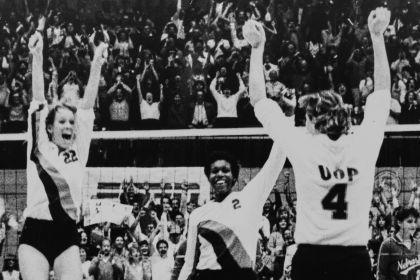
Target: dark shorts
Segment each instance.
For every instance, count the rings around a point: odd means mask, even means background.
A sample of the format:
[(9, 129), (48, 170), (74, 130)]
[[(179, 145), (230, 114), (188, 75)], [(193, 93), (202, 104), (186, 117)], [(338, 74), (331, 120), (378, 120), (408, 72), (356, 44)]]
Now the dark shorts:
[(292, 260), (292, 265), (291, 278), (294, 280), (338, 280), (370, 280), (372, 275), (371, 264), (370, 258), (366, 246), (332, 246), (314, 245), (300, 244)]
[(19, 243), (29, 245), (41, 252), (47, 259), (50, 265), (53, 266), (55, 259), (63, 252), (70, 247), (74, 245), (78, 246), (80, 237), (77, 231), (76, 223), (66, 222), (68, 223), (58, 223), (54, 221), (42, 220), (27, 218), (23, 227), (23, 228)]
[(225, 269), (221, 270), (197, 270), (194, 275), (193, 279), (196, 280), (231, 280), (235, 279), (242, 280), (257, 280), (257, 277), (255, 273), (252, 269), (242, 269), (239, 271), (229, 271)]

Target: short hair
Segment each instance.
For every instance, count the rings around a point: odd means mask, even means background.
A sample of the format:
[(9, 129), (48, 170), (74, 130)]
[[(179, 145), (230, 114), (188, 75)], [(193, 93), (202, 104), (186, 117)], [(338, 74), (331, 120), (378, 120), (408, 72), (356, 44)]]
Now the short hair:
[(67, 104), (64, 104), (60, 103), (56, 105), (48, 112), (48, 114), (46, 118), (46, 130), (49, 140), (52, 141), (52, 137), (51, 133), (48, 132), (48, 126), (53, 124), (55, 120), (56, 115), (59, 109), (66, 109), (70, 111), (74, 114), (76, 114), (77, 110), (76, 108)]
[(101, 243), (101, 248), (106, 240), (107, 241), (108, 241), (111, 246), (111, 240), (108, 238), (104, 238)]
[(396, 223), (395, 224), (395, 228), (397, 232), (400, 230), (400, 225), (399, 227), (398, 222), (402, 222), (406, 219), (411, 216), (418, 220), (419, 216), (419, 213), (415, 208), (411, 207), (412, 208), (400, 208), (395, 214)]
[(160, 245), (160, 244), (164, 244), (168, 247), (169, 247), (168, 242), (166, 240), (162, 239), (158, 241), (156, 245), (156, 249), (158, 249)]
[(143, 246), (144, 245), (149, 246), (149, 244), (147, 240), (143, 240), (139, 242), (138, 245), (139, 248)]
[(239, 166), (238, 162), (235, 157), (231, 154), (225, 151), (214, 151), (206, 160), (204, 167), (204, 171), (207, 178), (209, 178), (211, 165), (215, 162), (219, 160), (224, 160), (228, 162), (230, 164), (233, 177), (236, 181), (239, 175)]
[(350, 115), (345, 107), (341, 96), (330, 89), (326, 91), (321, 91), (317, 93), (307, 95), (300, 98), (299, 103), (300, 107), (305, 109), (307, 116), (313, 121), (316, 130), (323, 134), (327, 134), (331, 139), (336, 140), (343, 134), (347, 134), (351, 125)]

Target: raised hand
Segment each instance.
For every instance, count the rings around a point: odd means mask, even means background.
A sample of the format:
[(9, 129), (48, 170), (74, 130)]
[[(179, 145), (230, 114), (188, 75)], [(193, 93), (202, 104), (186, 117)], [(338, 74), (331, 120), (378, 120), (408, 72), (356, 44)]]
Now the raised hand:
[(368, 18), (368, 25), (371, 36), (375, 36), (377, 37), (382, 36), (388, 26), (390, 22), (390, 12), (388, 9), (380, 7), (381, 8), (377, 8), (371, 12)]
[(93, 63), (99, 63), (97, 64), (102, 65), (107, 61), (108, 55), (108, 44), (101, 42), (95, 49), (93, 61)]
[(266, 40), (264, 28), (263, 28), (262, 24), (256, 21), (252, 20), (248, 20), (244, 25), (242, 28), (243, 30), (243, 35), (246, 41), (254, 48), (259, 48), (260, 46), (264, 47), (265, 41)]
[(29, 41), (28, 46), (31, 54), (34, 55), (42, 56), (43, 48), (43, 39), (42, 35), (38, 32), (36, 32), (30, 37)]
[(295, 109), (297, 105), (297, 101), (295, 93), (293, 89), (289, 89), (285, 88), (280, 92), (279, 105), (280, 105), (287, 116), (290, 116), (294, 114)]
[(38, 23), (37, 30), (39, 31), (43, 31), (45, 28), (46, 18), (43, 16), (41, 16), (38, 21)]

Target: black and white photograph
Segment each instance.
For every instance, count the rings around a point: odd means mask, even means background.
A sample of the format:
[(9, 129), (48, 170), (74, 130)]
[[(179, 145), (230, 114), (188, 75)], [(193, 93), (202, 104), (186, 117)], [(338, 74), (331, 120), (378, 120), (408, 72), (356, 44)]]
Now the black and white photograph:
[(420, 0), (0, 0), (0, 280), (420, 280)]

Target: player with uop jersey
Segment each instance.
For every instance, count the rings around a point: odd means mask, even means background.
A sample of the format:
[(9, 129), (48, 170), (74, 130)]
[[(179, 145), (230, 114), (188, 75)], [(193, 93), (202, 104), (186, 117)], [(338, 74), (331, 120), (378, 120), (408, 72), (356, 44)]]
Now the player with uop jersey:
[(367, 280), (371, 278), (371, 264), (366, 245), (369, 238), (368, 221), (374, 182), (375, 165), (383, 139), (386, 122), (390, 108), (390, 74), (383, 34), (390, 22), (390, 12), (384, 8), (378, 8), (370, 13), (368, 21), (374, 52), (374, 72), (375, 90), (367, 99), (364, 120), (358, 129), (350, 133), (350, 118), (340, 95), (332, 91), (323, 91), (301, 97), (298, 104), (306, 111), (306, 130), (302, 130), (287, 121), (284, 114), (275, 102), (266, 97), (263, 67), (263, 56), (265, 40), (264, 30), (261, 24), (252, 20), (247, 22), (243, 28), (244, 37), (252, 46), (249, 85), (250, 98), (257, 117), (267, 131), (270, 137), (284, 149), (293, 167), (297, 197), (297, 210), (295, 237), (298, 248), (292, 262), (291, 279), (296, 280), (308, 280), (350, 279)]

